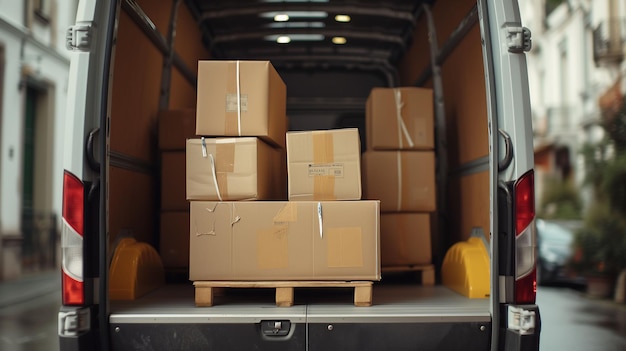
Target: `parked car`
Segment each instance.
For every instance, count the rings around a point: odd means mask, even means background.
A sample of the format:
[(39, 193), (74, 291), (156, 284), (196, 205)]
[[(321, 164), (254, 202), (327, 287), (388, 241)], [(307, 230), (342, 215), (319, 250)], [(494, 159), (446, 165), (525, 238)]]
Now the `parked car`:
[(574, 234), (572, 230), (555, 222), (542, 219), (536, 219), (538, 251), (538, 262), (537, 283), (540, 285), (559, 283), (576, 283), (580, 284), (584, 283), (583, 277), (578, 277), (572, 270), (568, 269), (568, 262), (572, 259), (574, 252), (573, 246)]

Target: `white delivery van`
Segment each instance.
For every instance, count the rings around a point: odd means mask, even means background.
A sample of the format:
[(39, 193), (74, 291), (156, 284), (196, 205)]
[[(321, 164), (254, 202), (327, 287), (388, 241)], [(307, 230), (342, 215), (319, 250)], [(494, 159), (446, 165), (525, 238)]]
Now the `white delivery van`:
[[(71, 55), (65, 137), (62, 248), (63, 304), (59, 313), (60, 350), (495, 350), (539, 350), (540, 316), (535, 302), (536, 272), (532, 130), (525, 52), (531, 48), (530, 32), (522, 26), (516, 0), (153, 0), (80, 0), (75, 24), (67, 31), (67, 45)], [(157, 117), (160, 111), (195, 108), (199, 59), (270, 60), (286, 84), (289, 127), (292, 131), (363, 126), (366, 97), (374, 87), (425, 87), (433, 90), (437, 204), (432, 220), (432, 255), (437, 277), (434, 287), (384, 274), (381, 282), (374, 285), (372, 307), (355, 307), (349, 299), (335, 299), (333, 292), (296, 301), (293, 307), (276, 307), (274, 301), (247, 296), (232, 296), (236, 301), (209, 307), (195, 307), (194, 289), (184, 268), (180, 274), (184, 279), (167, 278), (162, 286), (133, 300), (120, 301), (109, 298), (110, 266), (121, 238), (130, 236), (159, 250), (160, 159), (157, 144)], [(466, 241), (474, 233), (483, 233), (488, 251), (488, 272), (469, 272), (488, 275), (489, 293), (481, 298), (470, 298), (447, 287), (440, 277), (445, 254), (457, 244)]]

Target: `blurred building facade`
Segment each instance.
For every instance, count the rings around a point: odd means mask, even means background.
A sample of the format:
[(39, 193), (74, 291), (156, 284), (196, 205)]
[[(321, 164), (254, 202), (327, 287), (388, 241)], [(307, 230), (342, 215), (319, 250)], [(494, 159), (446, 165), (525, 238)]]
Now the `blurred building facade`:
[(626, 72), (626, 66), (623, 61), (626, 42), (626, 1), (620, 0), (519, 0), (523, 25), (532, 31), (533, 48), (527, 55), (533, 120), (536, 172), (537, 202), (541, 197), (548, 179), (569, 180), (579, 187), (584, 207), (589, 205), (591, 198), (591, 190), (581, 186), (585, 178), (584, 161), (581, 149), (586, 142), (598, 142), (603, 136), (603, 130), (599, 125), (602, 107), (620, 102), (626, 86), (621, 78)]
[(0, 263), (0, 280), (13, 278), (30, 271), (56, 266), (59, 222), (61, 216), (62, 194), (62, 159), (64, 116), (69, 65), (69, 56), (65, 46), (66, 30), (74, 22), (78, 0), (0, 0)]

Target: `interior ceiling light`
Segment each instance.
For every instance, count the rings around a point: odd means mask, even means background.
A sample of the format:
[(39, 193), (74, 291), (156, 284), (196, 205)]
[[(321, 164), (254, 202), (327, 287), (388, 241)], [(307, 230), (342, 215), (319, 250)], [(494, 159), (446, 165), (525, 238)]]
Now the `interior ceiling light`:
[(332, 42), (335, 44), (340, 45), (346, 44), (347, 41), (345, 37), (341, 37), (337, 36), (332, 38)]
[(324, 28), (326, 23), (322, 22), (273, 22), (265, 25), (265, 27), (272, 28)]
[(285, 22), (289, 20), (289, 15), (285, 13), (279, 13), (275, 15), (273, 19), (274, 19), (275, 22)]
[(349, 15), (343, 14), (337, 14), (335, 17), (335, 21), (340, 22), (346, 23), (351, 21), (351, 17)]
[(287, 35), (283, 34), (281, 35), (269, 35), (264, 37), (264, 40), (269, 41), (274, 41), (278, 43), (285, 44), (294, 41), (322, 41), (326, 38), (321, 34), (291, 34)]
[(263, 18), (270, 18), (275, 19), (277, 15), (286, 16), (289, 18), (328, 18), (328, 13), (324, 11), (284, 11), (280, 12), (274, 11), (269, 12), (262, 12), (259, 16)]
[(288, 36), (279, 36), (276, 38), (276, 42), (280, 44), (286, 44), (290, 42), (291, 42), (291, 38)]

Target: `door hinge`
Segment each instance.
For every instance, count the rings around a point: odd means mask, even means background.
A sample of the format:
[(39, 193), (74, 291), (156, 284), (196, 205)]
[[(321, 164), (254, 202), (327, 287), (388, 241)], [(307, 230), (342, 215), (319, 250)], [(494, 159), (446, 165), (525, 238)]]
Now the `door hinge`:
[(68, 28), (66, 38), (66, 48), (71, 51), (89, 51), (92, 35), (92, 24), (76, 24)]
[(526, 52), (530, 51), (532, 47), (531, 32), (528, 28), (524, 27), (508, 27), (507, 30), (507, 44), (509, 52), (514, 53), (519, 53)]

